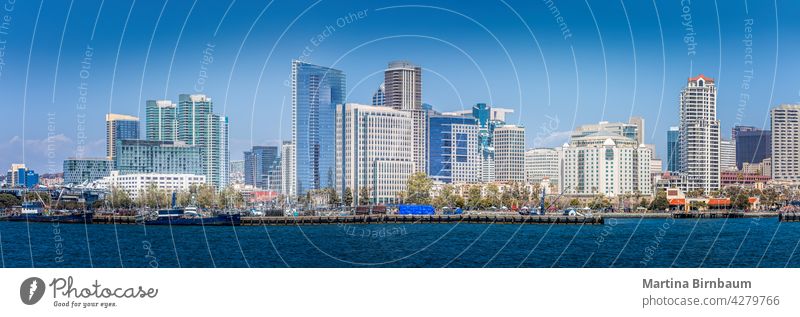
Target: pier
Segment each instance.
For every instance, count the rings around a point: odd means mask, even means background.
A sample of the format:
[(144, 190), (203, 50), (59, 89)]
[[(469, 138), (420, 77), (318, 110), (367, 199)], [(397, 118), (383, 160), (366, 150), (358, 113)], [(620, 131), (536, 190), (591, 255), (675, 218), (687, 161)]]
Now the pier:
[(784, 212), (786, 213), (782, 213), (778, 214), (779, 222), (800, 222), (800, 213), (794, 212)]
[[(585, 224), (593, 225), (604, 223), (604, 216), (589, 216), (533, 215), (529, 216), (508, 214), (488, 215), (399, 215), (387, 214), (385, 215), (362, 215), (340, 216), (307, 216), (285, 217), (281, 216), (241, 217), (241, 225), (252, 226), (264, 226), (326, 225), (337, 224), (436, 224), (456, 223), (479, 224)], [(136, 224), (135, 216), (121, 216), (99, 215), (94, 217), (93, 224)]]
[(423, 224), (430, 223), (434, 224), (451, 223), (486, 224), (591, 224), (604, 224), (604, 218), (600, 216), (591, 216), (587, 217), (581, 216), (537, 215), (529, 216), (500, 214), (502, 215), (366, 215), (344, 216), (310, 216), (288, 217), (241, 217), (241, 225), (314, 225), (337, 224)]
[(776, 217), (778, 214), (774, 212), (754, 212), (732, 211), (703, 211), (701, 212), (676, 212), (672, 213), (672, 217), (676, 219), (696, 219), (698, 218), (703, 219), (726, 218), (755, 218)]

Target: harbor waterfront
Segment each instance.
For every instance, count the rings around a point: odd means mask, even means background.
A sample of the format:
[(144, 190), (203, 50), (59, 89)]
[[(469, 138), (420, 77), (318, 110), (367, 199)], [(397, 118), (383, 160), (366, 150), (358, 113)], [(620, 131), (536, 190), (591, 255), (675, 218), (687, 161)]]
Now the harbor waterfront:
[(800, 257), (796, 253), (800, 237), (800, 222), (779, 222), (774, 218), (751, 218), (689, 219), (641, 218), (607, 218), (603, 225), (541, 225), (452, 223), (448, 224), (406, 223), (362, 224), (349, 223), (309, 226), (158, 226), (0, 222), (0, 241), (3, 267), (326, 267), (800, 267)]

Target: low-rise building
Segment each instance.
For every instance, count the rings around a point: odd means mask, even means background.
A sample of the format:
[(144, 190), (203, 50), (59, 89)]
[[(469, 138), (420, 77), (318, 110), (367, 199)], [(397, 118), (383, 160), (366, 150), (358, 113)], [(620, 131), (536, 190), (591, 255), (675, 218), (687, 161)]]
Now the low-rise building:
[(112, 171), (109, 176), (103, 178), (97, 182), (99, 187), (107, 189), (116, 188), (126, 191), (132, 199), (136, 199), (140, 193), (147, 189), (149, 186), (154, 185), (159, 189), (169, 192), (176, 192), (189, 190), (190, 186), (207, 184), (205, 175), (185, 174), (160, 174), (156, 173), (142, 174), (121, 174), (117, 171)]
[(113, 168), (113, 161), (107, 158), (68, 158), (63, 162), (64, 182), (66, 184), (81, 184), (86, 182), (90, 182), (101, 179), (110, 175), (110, 173)]

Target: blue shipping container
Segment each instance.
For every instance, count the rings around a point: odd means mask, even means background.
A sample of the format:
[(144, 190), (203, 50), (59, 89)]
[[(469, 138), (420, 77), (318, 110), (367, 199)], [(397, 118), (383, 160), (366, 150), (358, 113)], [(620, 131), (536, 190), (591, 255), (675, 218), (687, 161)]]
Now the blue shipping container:
[(435, 210), (433, 206), (427, 205), (398, 205), (399, 214), (406, 215), (431, 215), (435, 214)]

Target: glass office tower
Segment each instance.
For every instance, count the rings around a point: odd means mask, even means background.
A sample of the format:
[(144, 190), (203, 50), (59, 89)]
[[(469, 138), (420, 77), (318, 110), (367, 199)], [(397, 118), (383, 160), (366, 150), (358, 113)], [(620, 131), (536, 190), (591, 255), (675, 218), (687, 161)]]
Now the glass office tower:
[(314, 189), (329, 188), (334, 186), (335, 149), (335, 116), (337, 104), (343, 104), (346, 91), (345, 75), (342, 71), (326, 67), (314, 65), (294, 60), (292, 64), (292, 142), (295, 148), (294, 172), (295, 188), (289, 190), (297, 195), (303, 195), (309, 190)]

